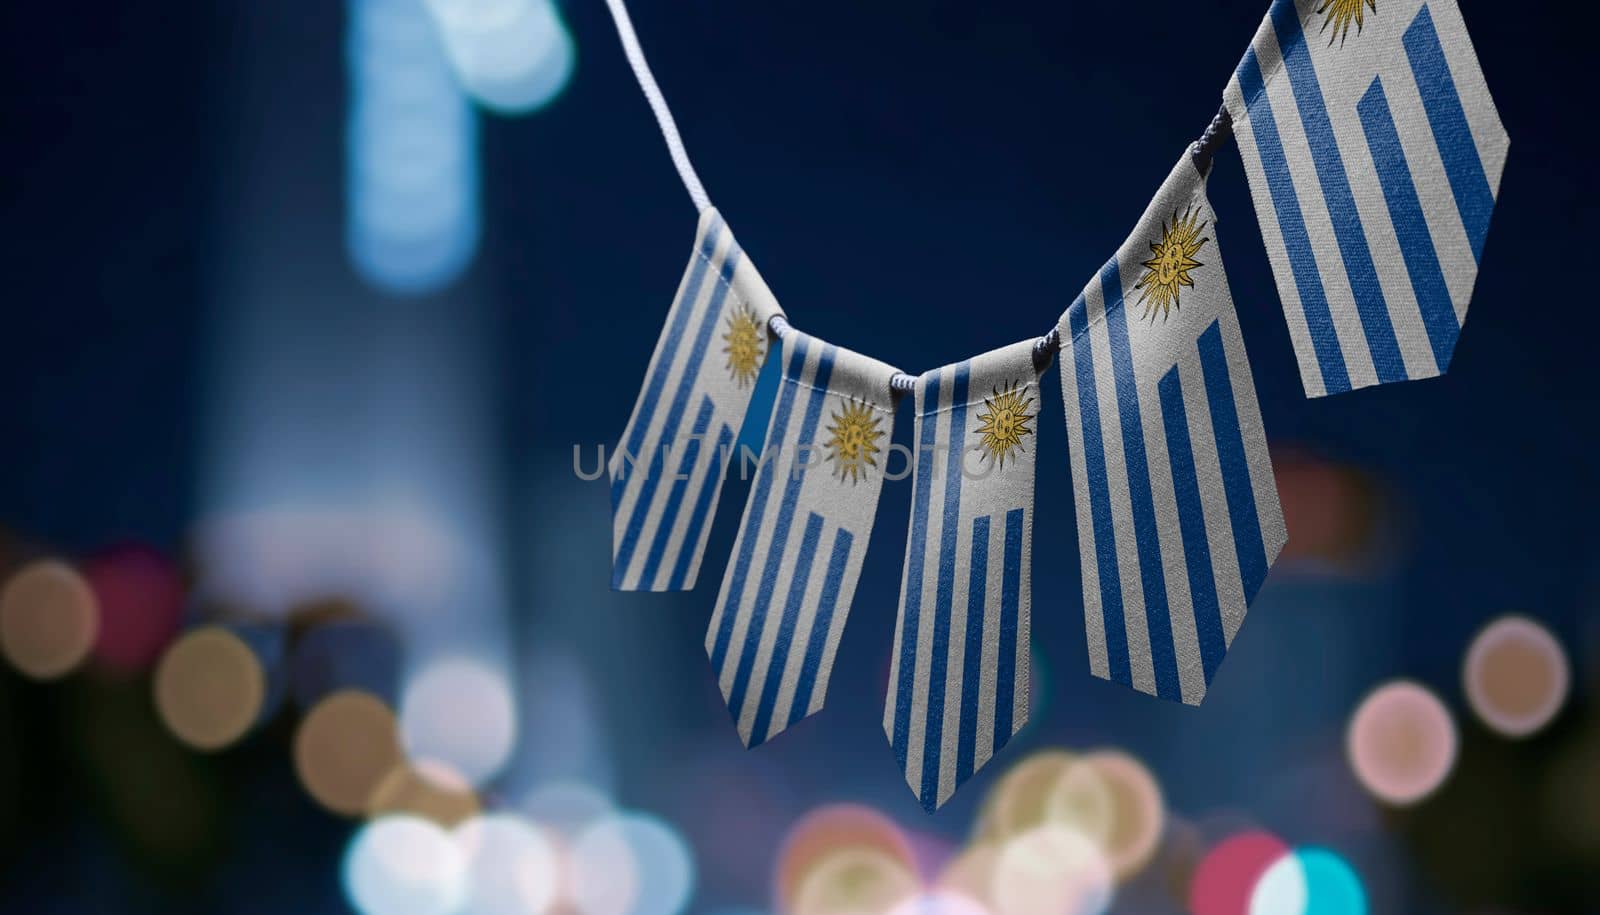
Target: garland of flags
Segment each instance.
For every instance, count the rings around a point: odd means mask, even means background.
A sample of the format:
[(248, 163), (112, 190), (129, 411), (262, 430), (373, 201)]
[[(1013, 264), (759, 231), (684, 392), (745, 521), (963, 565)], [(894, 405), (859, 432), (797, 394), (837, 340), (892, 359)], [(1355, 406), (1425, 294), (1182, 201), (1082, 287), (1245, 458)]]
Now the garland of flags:
[(699, 183), (620, 0), (608, 0), (625, 48), (701, 217), (692, 253), (611, 467), (614, 589), (664, 591), (692, 589), (755, 377), (781, 338), (781, 377), (762, 455), (705, 637), (713, 671), (744, 743), (756, 746), (822, 707), (882, 490), (893, 413), (907, 391), (915, 409), (912, 505), (883, 727), (909, 786), (930, 813), (1007, 743), (1028, 717), (1031, 540), (1041, 375), (1059, 351), (1092, 673), (1160, 698), (1199, 704), (1286, 538), (1260, 412), (1206, 192), (1210, 158), (1230, 127), (1236, 135), (1308, 397), (1446, 372), (1464, 319), (1509, 146), (1455, 0), (1275, 0), (1224, 92), (1218, 120), (1172, 169), (1129, 237), (1045, 335), (914, 376), (795, 329)]

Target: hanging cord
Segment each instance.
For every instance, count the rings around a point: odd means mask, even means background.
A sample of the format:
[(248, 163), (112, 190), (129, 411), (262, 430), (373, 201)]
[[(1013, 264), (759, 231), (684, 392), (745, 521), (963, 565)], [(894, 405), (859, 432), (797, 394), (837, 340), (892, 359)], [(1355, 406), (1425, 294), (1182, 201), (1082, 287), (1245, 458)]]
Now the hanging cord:
[[(629, 63), (658, 123), (672, 159), (689, 194), (699, 211), (703, 211), (710, 206), (709, 198), (690, 162), (675, 122), (649, 67), (623, 0), (606, 0)], [(1193, 162), (1202, 175), (1209, 174), (1215, 152), (1232, 137), (1232, 118), (1224, 107), (1219, 110), (1198, 140), (1191, 145), (1190, 154)], [(1061, 346), (1059, 328), (1053, 327), (1035, 342), (1032, 359), (1039, 372), (1045, 370)], [(781, 341), (794, 328), (782, 315), (774, 315), (767, 325), (772, 335)], [(914, 391), (916, 377), (898, 371), (891, 379), (891, 389), (901, 393)]]
[(1233, 123), (1227, 108), (1223, 105), (1218, 111), (1199, 139), (1191, 146), (1191, 158), (1201, 175), (1208, 176), (1216, 153), (1233, 135)]
[(702, 212), (711, 206), (709, 198), (690, 161), (672, 114), (646, 60), (623, 0), (607, 0), (607, 4), (615, 23), (626, 57), (657, 121), (673, 162), (697, 210)]

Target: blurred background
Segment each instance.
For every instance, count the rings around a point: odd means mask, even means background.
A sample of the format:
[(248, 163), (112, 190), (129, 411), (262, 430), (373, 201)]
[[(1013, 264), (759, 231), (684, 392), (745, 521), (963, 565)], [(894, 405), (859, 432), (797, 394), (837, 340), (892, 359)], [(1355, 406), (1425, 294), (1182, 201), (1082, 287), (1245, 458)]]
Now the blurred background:
[[(1088, 675), (1060, 402), (1045, 398), (1035, 531), (1033, 713), (1027, 729), (937, 815), (924, 815), (903, 783), (880, 728), (910, 486), (889, 484), (825, 710), (758, 751), (743, 751), (703, 656), (703, 631), (746, 488), (731, 483), (694, 593), (612, 594), (607, 488), (574, 473), (623, 429), (696, 223), (599, 0), (347, 0), (337, 3), (176, 0), (158, 7), (101, 3), (88, 15), (33, 2), (0, 5), (3, 231), (0, 301), (0, 911), (13, 912), (695, 915), (997, 915), (1593, 912), (1600, 895), (1600, 577), (1591, 319), (1595, 197), (1585, 108), (1594, 21), (1572, 4), (1461, 3), (1513, 146), (1467, 329), (1447, 378), (1305, 401), (1236, 152), (1221, 152), (1210, 184), (1292, 537), (1201, 709), (1158, 702)], [(1266, 3), (816, 3), (638, 2), (634, 19), (710, 193), (799, 327), (917, 372), (1044, 331), (1121, 240), (1175, 160), (1208, 121)]]

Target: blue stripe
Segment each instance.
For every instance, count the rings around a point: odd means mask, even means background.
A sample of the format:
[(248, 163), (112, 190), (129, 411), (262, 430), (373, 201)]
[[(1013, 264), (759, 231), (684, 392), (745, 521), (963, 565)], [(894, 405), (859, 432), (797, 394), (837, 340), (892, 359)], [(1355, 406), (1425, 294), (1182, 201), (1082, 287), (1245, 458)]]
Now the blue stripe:
[(937, 413), (940, 396), (940, 378), (938, 370), (924, 375), (925, 383), (920, 399), (920, 434), (915, 466), (912, 521), (905, 564), (905, 575), (898, 635), (900, 651), (895, 688), (896, 701), (891, 744), (902, 772), (906, 769), (912, 690), (915, 678), (916, 647), (919, 633), (924, 570), (927, 544), (927, 525), (932, 484), (931, 467), (937, 430)]
[(1158, 386), (1179, 523), (1187, 569), (1187, 575), (1205, 683), (1209, 685), (1226, 652), (1226, 641), (1221, 618), (1210, 546), (1191, 442), (1189, 425), (1178, 366), (1174, 366), (1159, 382)]
[[(697, 463), (702, 443), (709, 429), (713, 411), (713, 403), (709, 395), (703, 395), (701, 406), (693, 427), (693, 436), (684, 447), (682, 457), (648, 553), (639, 584), (647, 590), (653, 585), (662, 559), (676, 523), (677, 517)], [(717, 462), (714, 455), (712, 465)]]
[(1244, 97), (1250, 100), (1248, 119), (1265, 178), (1273, 202), (1280, 235), (1287, 253), (1325, 390), (1329, 395), (1349, 391), (1351, 385), (1317, 264), (1269, 100), (1265, 93), (1263, 78), (1253, 46), (1248, 49), (1238, 69), (1237, 74)]
[(824, 519), (815, 512), (809, 512), (799, 551), (795, 559), (795, 568), (758, 703), (749, 745), (755, 746), (765, 741), (786, 665), (790, 659), (795, 631), (811, 573), (818, 551)]
[(736, 617), (745, 589), (748, 574), (771, 491), (783, 435), (787, 429), (798, 385), (797, 377), (805, 362), (806, 342), (797, 336), (789, 355), (790, 367), (780, 387), (779, 398), (750, 498), (747, 516), (739, 534), (733, 572), (728, 582), (721, 619), (711, 653), (712, 670), (720, 680)]
[(1134, 373), (1127, 318), (1123, 308), (1123, 288), (1118, 261), (1114, 259), (1103, 268), (1100, 276), (1105, 306), (1105, 325), (1108, 333), (1123, 442), (1124, 461), (1132, 509), (1148, 637), (1157, 696), (1172, 699), (1181, 697), (1162, 557), (1142, 421), (1142, 412)]
[(1132, 684), (1114, 526), (1111, 513), (1106, 462), (1091, 341), (1087, 337), (1087, 310), (1081, 296), (1068, 311), (1084, 446), (1085, 473), (1089, 492), (1101, 602), (1110, 679), (1128, 686)]
[(1459, 335), (1460, 327), (1415, 186), (1380, 79), (1375, 78), (1357, 107), (1394, 228), (1439, 371), (1444, 372), (1449, 364)]
[(717, 457), (708, 465), (706, 477), (697, 496), (685, 536), (668, 585), (668, 591), (685, 590), (693, 558), (701, 555), (706, 524), (722, 484), (734, 431), (724, 423), (717, 441)]
[(946, 476), (940, 549), (935, 597), (935, 613), (922, 763), (922, 789), (919, 796), (924, 809), (931, 811), (937, 807), (937, 800), (950, 629), (953, 603), (962, 473), (966, 431), (965, 420), (971, 362), (962, 362), (954, 367), (945, 472)]
[(1027, 648), (1019, 644), (1021, 579), (1024, 509), (1018, 508), (1007, 511), (1002, 576), (1001, 610), (997, 672), (994, 748), (995, 753), (1006, 744), (1014, 729), (1015, 686), (1018, 676), (1016, 665), (1018, 650)]
[(964, 783), (974, 770), (978, 705), (982, 672), (982, 658), (991, 516), (985, 515), (973, 518), (971, 561), (968, 595), (968, 610), (966, 622), (961, 705), (955, 780), (957, 785)]
[(1309, 51), (1295, 4), (1278, 0), (1271, 11), (1283, 57), (1328, 211), (1343, 258), (1352, 292), (1379, 381), (1384, 383), (1403, 380), (1407, 377), (1385, 301)]
[(849, 531), (839, 527), (835, 534), (835, 539), (824, 582), (818, 609), (809, 640), (794, 698), (791, 705), (788, 724), (792, 725), (803, 718), (808, 712), (820, 673), (823, 653), (826, 645), (854, 538)]
[(1403, 42), (1475, 259), (1480, 259), (1495, 201), (1488, 179), (1428, 7), (1424, 5), (1403, 37)]
[(637, 462), (647, 432), (667, 379), (702, 285), (707, 267), (723, 227), (719, 217), (708, 228), (690, 270), (682, 295), (675, 305), (659, 357), (649, 378), (633, 424), (629, 431), (623, 463), (619, 465), (621, 471), (612, 479), (611, 494), (613, 510), (619, 505), (631, 461)]
[(1218, 321), (1214, 321), (1200, 337), (1198, 344), (1212, 422), (1246, 603), (1252, 599), (1266, 576), (1267, 560), (1249, 466)]
[[(694, 340), (675, 394), (656, 445), (675, 442), (685, 412), (717, 323), (721, 316), (730, 281), (741, 255), (740, 248), (731, 244), (722, 265), (720, 281), (712, 293)], [(653, 458), (644, 465), (652, 471), (647, 473), (614, 562), (613, 575), (625, 577), (651, 507), (657, 486), (664, 472)]]
[[(787, 476), (760, 582), (757, 589), (743, 648), (728, 699), (730, 710), (737, 721), (744, 703), (779, 575), (788, 551), (788, 538), (796, 509), (804, 471), (797, 465)], [(801, 459), (801, 449), (814, 443), (816, 429), (825, 400), (837, 348), (830, 344), (823, 344), (798, 438), (793, 444), (795, 462)], [(794, 363), (791, 378), (797, 385), (804, 369), (803, 359)]]

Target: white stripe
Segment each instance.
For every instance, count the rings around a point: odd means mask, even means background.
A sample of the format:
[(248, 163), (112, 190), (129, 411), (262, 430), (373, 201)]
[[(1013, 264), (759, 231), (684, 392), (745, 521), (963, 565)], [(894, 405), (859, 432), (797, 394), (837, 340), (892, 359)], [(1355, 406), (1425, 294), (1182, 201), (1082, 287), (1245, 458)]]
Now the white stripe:
[[(1031, 654), (1031, 545), (1034, 510), (1032, 484), (1030, 480), (1029, 499), (1024, 511), (1019, 579), (1017, 633), (1012, 719), (1012, 736), (1027, 723), (1030, 712)], [(1029, 466), (1030, 475), (1035, 469)]]

